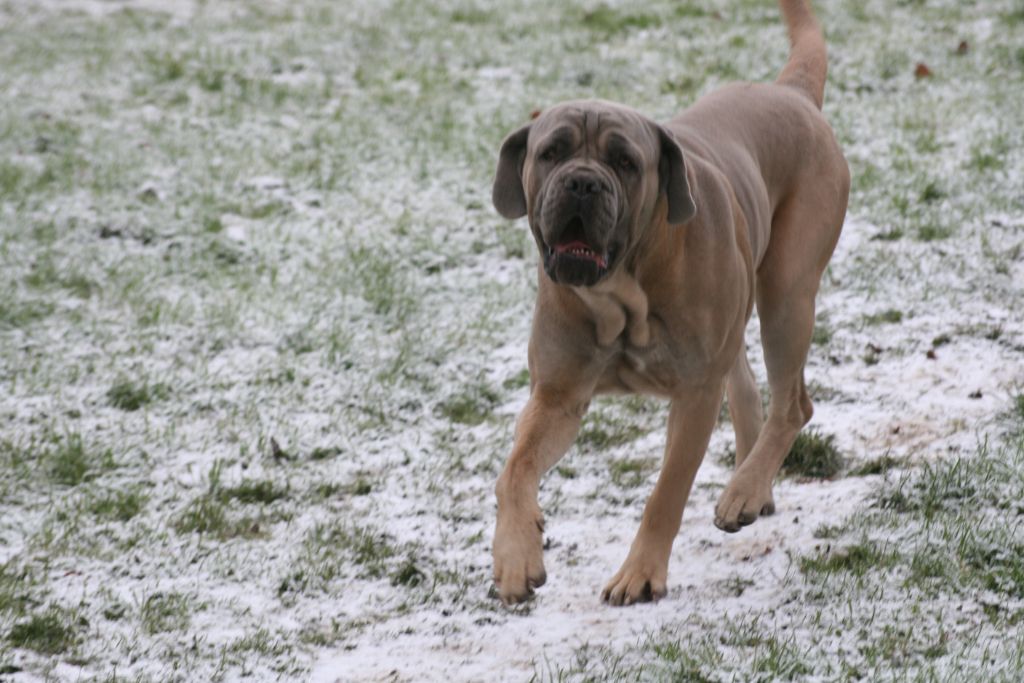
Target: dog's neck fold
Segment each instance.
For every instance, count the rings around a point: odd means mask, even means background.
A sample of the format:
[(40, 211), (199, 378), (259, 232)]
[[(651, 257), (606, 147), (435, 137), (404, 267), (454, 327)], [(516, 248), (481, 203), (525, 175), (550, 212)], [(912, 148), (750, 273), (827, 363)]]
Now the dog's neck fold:
[(625, 333), (627, 342), (632, 346), (642, 348), (647, 346), (650, 340), (650, 331), (648, 323), (648, 299), (636, 278), (624, 268), (618, 268), (611, 275), (592, 287), (572, 287), (587, 307), (595, 323), (597, 342), (599, 346), (606, 347), (611, 345)]

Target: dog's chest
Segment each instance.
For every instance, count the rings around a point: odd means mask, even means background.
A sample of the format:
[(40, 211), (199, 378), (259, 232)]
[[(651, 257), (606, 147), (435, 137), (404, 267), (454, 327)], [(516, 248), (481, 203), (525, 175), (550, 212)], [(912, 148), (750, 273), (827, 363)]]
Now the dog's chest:
[(668, 397), (687, 373), (686, 355), (682, 345), (670, 342), (669, 337), (659, 320), (649, 315), (648, 299), (635, 279), (625, 276), (612, 278), (601, 286), (586, 289), (580, 288), (577, 292), (588, 308), (594, 323), (600, 367), (600, 378), (596, 388), (598, 392), (619, 392), (651, 394)]
[(597, 388), (598, 392), (625, 393), (634, 393), (668, 397), (673, 395), (686, 374), (684, 361), (667, 345), (659, 339), (660, 335), (655, 335), (653, 340), (645, 347), (637, 348), (624, 339), (618, 350), (609, 357), (603, 369)]

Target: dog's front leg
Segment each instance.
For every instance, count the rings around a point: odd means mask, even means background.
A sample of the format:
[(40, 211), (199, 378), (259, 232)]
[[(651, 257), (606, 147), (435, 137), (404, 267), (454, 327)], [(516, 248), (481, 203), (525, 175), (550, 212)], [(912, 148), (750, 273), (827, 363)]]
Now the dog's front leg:
[(526, 600), (546, 579), (542, 554), (543, 517), (538, 502), (539, 480), (567, 451), (575, 438), (588, 404), (586, 400), (576, 400), (565, 394), (537, 384), (518, 421), (513, 450), (496, 486), (497, 506), (497, 521), (493, 545), (494, 579), (500, 597), (505, 604), (512, 604)]
[(670, 408), (665, 456), (657, 482), (644, 510), (640, 526), (626, 559), (621, 568), (602, 591), (602, 599), (612, 605), (624, 605), (660, 599), (667, 593), (667, 572), (670, 553), (696, 473), (702, 461), (721, 406), (723, 391), (722, 384), (704, 386), (674, 398)]

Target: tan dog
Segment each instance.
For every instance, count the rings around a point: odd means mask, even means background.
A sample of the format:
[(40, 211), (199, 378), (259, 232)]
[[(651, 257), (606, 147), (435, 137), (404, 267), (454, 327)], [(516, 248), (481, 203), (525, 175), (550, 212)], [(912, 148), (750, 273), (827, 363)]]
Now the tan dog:
[[(604, 600), (617, 606), (664, 596), (670, 552), (694, 478), (706, 450), (725, 391), (736, 435), (736, 470), (717, 503), (715, 525), (730, 533), (774, 511), (771, 483), (796, 436), (813, 412), (802, 375), (813, 329), (816, 292), (844, 221), (850, 180), (847, 164), (821, 109), (826, 72), (826, 45), (806, 0), (780, 0), (792, 45), (789, 60), (775, 84), (732, 84), (708, 96), (663, 126), (624, 106), (600, 100), (560, 103), (503, 142), (492, 197), (497, 210), (508, 219), (526, 215), (541, 254), (538, 295), (529, 350), (531, 396), (519, 419), (511, 455), (496, 487), (498, 510), (493, 549), (495, 582), (504, 603), (523, 601), (546, 579), (542, 556), (543, 517), (537, 499), (540, 478), (571, 446), (593, 395), (608, 392), (646, 393), (671, 398), (664, 463), (625, 563), (601, 593)], [(767, 420), (744, 347), (744, 330), (756, 301), (771, 397)]]

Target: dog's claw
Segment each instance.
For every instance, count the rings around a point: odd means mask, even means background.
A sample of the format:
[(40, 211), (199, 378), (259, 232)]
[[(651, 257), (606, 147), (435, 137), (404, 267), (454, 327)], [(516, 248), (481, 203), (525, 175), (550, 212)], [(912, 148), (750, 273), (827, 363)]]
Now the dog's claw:
[(667, 570), (667, 560), (663, 563), (634, 562), (628, 557), (622, 568), (601, 591), (601, 602), (614, 606), (626, 606), (641, 602), (655, 602), (667, 594), (666, 580)]
[(757, 479), (751, 476), (749, 472), (737, 471), (721, 495), (715, 509), (714, 525), (727, 533), (734, 533), (756, 521), (759, 517), (774, 514), (775, 506), (770, 487), (762, 487)]
[(527, 601), (533, 597), (535, 589), (543, 585), (547, 578), (543, 562), (543, 518), (537, 510), (528, 515), (499, 516), (493, 547), (494, 569), (494, 583), (498, 597), (508, 606)]

